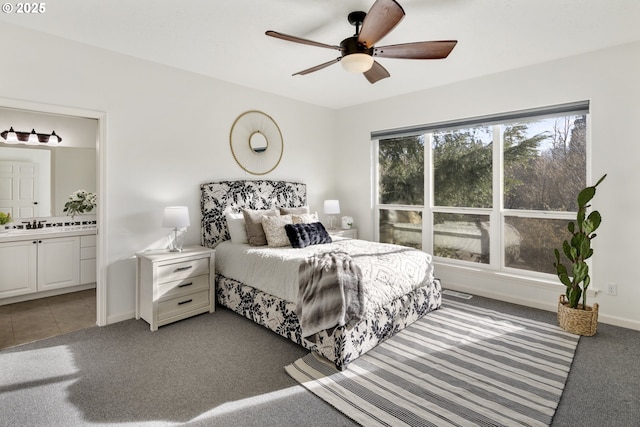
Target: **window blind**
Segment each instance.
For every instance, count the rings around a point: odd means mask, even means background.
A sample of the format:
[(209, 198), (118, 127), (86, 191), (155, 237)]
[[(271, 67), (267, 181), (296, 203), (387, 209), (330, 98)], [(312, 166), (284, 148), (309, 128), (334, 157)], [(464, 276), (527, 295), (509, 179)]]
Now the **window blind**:
[(377, 131), (371, 132), (371, 140), (378, 140), (419, 135), (435, 131), (441, 131), (489, 125), (541, 118), (548, 116), (589, 114), (589, 100), (582, 101), (517, 111), (470, 118), (459, 120), (448, 121)]

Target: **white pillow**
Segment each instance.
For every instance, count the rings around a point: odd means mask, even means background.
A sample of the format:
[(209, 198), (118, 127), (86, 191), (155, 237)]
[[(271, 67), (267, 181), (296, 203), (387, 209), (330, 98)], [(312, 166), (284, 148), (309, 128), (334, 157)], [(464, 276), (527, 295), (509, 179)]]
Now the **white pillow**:
[(242, 213), (238, 213), (226, 212), (225, 215), (232, 243), (236, 244), (241, 243), (248, 243), (248, 238), (245, 226), (245, 221), (244, 217)]
[(268, 246), (273, 247), (289, 246), (290, 242), (285, 229), (285, 224), (293, 224), (292, 215), (281, 215), (279, 216), (264, 216), (262, 219), (262, 225), (267, 241)]
[(312, 213), (292, 215), (293, 223), (293, 224), (306, 223), (310, 223), (319, 222), (319, 220), (317, 212)]

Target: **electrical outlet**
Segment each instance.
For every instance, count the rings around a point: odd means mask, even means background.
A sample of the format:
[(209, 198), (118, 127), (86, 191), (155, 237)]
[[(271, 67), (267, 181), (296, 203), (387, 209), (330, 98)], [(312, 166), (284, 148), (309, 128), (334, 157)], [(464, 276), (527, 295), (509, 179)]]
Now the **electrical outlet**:
[(615, 284), (607, 284), (606, 290), (606, 294), (612, 296), (616, 296), (617, 294), (617, 285)]

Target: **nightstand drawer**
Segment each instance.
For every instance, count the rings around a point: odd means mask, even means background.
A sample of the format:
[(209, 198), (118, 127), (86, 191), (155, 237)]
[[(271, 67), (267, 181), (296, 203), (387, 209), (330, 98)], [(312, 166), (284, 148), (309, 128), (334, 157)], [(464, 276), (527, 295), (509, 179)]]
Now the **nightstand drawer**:
[(167, 300), (159, 303), (158, 306), (158, 319), (160, 322), (169, 318), (177, 316), (201, 308), (209, 307), (209, 294), (208, 290), (202, 291)]
[(205, 274), (197, 277), (190, 277), (180, 280), (169, 282), (159, 284), (157, 288), (157, 300), (163, 300), (191, 293), (200, 290), (209, 290), (209, 275)]
[(157, 275), (157, 283), (162, 283), (182, 280), (186, 278), (198, 276), (209, 273), (209, 257), (193, 260), (158, 266)]

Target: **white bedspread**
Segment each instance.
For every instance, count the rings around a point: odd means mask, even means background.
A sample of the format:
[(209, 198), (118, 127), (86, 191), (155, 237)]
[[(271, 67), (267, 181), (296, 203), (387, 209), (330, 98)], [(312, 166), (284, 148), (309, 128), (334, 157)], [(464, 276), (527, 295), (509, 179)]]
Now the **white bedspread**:
[(362, 240), (334, 238), (334, 242), (329, 244), (315, 245), (300, 249), (289, 247), (276, 248), (262, 247), (253, 247), (246, 244), (234, 244), (229, 241), (222, 242), (216, 248), (215, 260), (217, 273), (256, 288), (290, 302), (298, 301), (299, 267), (303, 260), (310, 256), (333, 251), (347, 252), (362, 271), (365, 313), (370, 312), (415, 289), (425, 285), (433, 280), (433, 269), (431, 256), (425, 252), (402, 246), (372, 242)]

